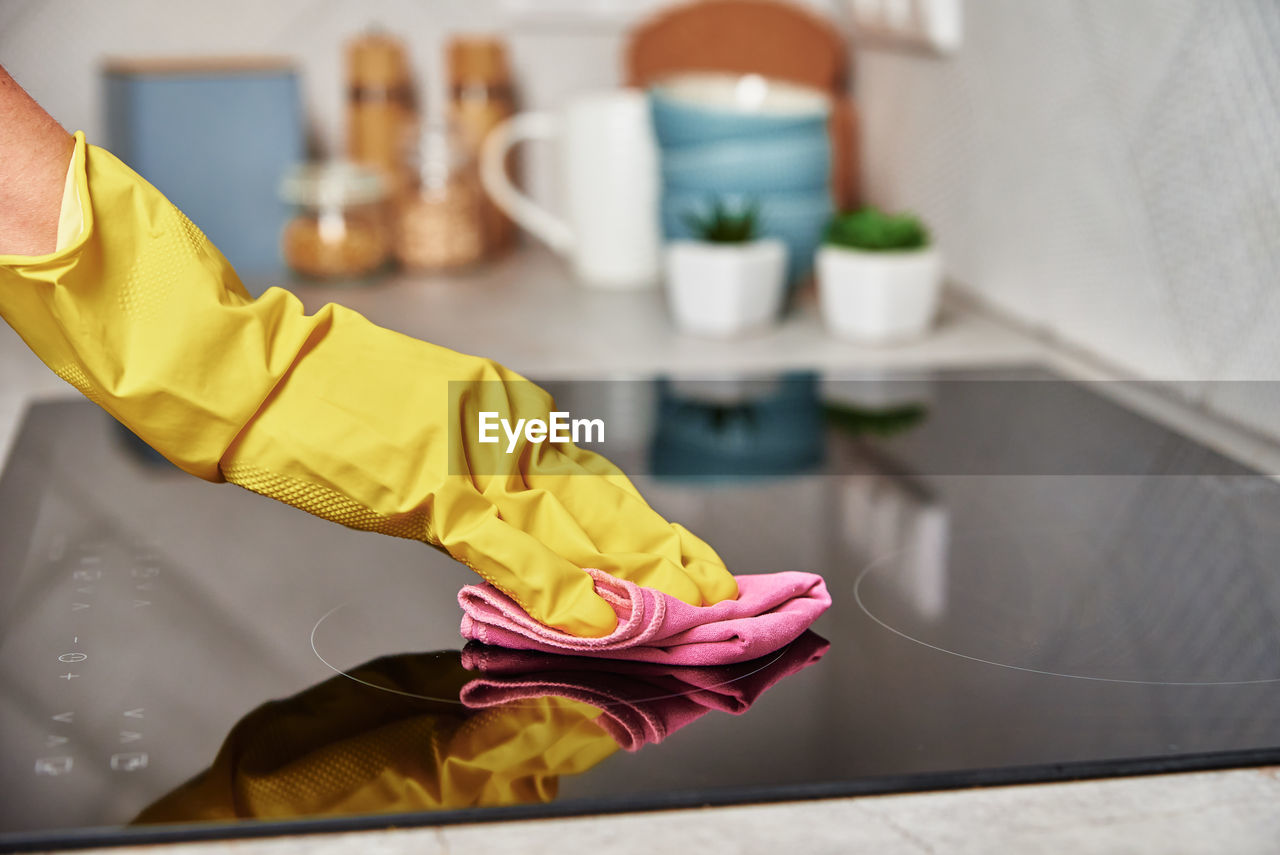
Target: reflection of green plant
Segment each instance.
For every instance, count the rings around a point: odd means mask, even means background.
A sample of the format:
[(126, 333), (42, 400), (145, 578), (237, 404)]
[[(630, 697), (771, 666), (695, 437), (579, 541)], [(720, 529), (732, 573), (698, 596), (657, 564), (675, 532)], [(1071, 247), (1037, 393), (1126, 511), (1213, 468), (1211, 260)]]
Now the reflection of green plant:
[(866, 251), (897, 251), (919, 249), (929, 245), (929, 233), (917, 217), (910, 214), (889, 214), (872, 207), (865, 207), (854, 211), (838, 214), (829, 221), (824, 234), (824, 243), (841, 247)]
[(700, 216), (694, 212), (685, 212), (683, 220), (697, 238), (705, 242), (731, 244), (752, 242), (757, 236), (759, 215), (758, 204), (754, 202), (748, 203), (735, 212), (721, 200), (717, 199), (712, 204), (710, 212), (705, 216)]
[(923, 404), (906, 404), (886, 409), (873, 410), (843, 405), (827, 405), (824, 410), (827, 421), (838, 428), (854, 436), (871, 435), (884, 438), (907, 431), (919, 425), (927, 418), (928, 410)]

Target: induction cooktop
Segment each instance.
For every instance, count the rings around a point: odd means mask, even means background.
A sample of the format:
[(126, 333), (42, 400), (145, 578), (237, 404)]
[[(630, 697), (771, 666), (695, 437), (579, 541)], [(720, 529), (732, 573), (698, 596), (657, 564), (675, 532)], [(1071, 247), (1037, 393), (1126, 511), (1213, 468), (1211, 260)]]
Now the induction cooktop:
[(1111, 394), (1033, 369), (837, 378), (801, 373), (773, 377), (629, 380), (549, 384), (558, 404), (609, 426), (602, 449), (626, 469), (655, 508), (709, 540), (736, 573), (799, 569), (823, 573), (835, 603), (804, 637), (764, 658), (724, 669), (665, 669), (461, 646), (456, 589), (472, 580), (466, 569), (421, 544), (341, 528), (228, 485), (209, 485), (176, 471), (87, 401), (32, 405), (0, 481), (0, 848), (75, 846), (608, 812), (1275, 763), (1280, 752), (1280, 485), (1115, 404)]

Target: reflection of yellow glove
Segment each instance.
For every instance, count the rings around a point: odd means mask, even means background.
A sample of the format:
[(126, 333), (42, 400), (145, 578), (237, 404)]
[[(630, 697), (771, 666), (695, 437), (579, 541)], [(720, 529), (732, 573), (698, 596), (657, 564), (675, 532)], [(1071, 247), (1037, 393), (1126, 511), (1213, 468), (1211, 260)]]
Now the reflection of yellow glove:
[(504, 444), (478, 445), (477, 411), (496, 410), (517, 418), (546, 418), (551, 402), (545, 393), (493, 362), (440, 348), (375, 326), (352, 311), (331, 304), (309, 317), (290, 292), (274, 288), (252, 301), (222, 255), (176, 208), (115, 158), (77, 137), (71, 174), (82, 220), (81, 232), (52, 255), (28, 258), (0, 257), (0, 313), (52, 369), (180, 467), (207, 480), (226, 480), (351, 527), (422, 540), (441, 548), (508, 593), (540, 621), (579, 635), (604, 635), (617, 624), (612, 609), (594, 593), (583, 567), (595, 567), (701, 605), (736, 596), (736, 584), (709, 546), (653, 511), (621, 472), (599, 456), (566, 444), (525, 445), (507, 456)]
[(353, 671), (358, 679), (394, 690), (383, 693), (340, 675), (289, 699), (268, 703), (246, 715), (231, 731), (210, 768), (143, 811), (136, 822), (149, 823), (246, 818), (278, 819), (515, 804), (554, 800), (559, 776), (583, 773), (616, 751), (618, 743), (595, 723), (601, 711), (588, 704), (551, 696), (478, 712), (456, 703), (424, 700), (394, 693), (454, 698), (467, 677), (455, 654), (387, 657)]

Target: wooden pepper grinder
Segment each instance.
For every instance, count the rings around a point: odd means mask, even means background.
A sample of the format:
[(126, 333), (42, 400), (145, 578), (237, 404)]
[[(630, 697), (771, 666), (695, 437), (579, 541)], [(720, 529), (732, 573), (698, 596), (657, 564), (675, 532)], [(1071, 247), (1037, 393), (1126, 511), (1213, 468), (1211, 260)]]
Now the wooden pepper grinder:
[[(478, 161), (481, 144), (491, 129), (514, 114), (515, 104), (505, 44), (500, 38), (489, 36), (460, 36), (452, 39), (448, 46), (448, 64), (450, 79), (450, 116), (470, 151), (474, 161)], [(514, 224), (485, 194), (481, 202), (481, 217), (486, 255), (494, 255), (511, 247), (516, 235)]]
[(379, 171), (387, 182), (393, 199), (399, 197), (405, 186), (404, 153), (417, 123), (416, 108), (407, 53), (399, 40), (380, 32), (370, 32), (350, 42), (347, 51), (348, 81), (348, 157), (352, 160), (372, 167)]

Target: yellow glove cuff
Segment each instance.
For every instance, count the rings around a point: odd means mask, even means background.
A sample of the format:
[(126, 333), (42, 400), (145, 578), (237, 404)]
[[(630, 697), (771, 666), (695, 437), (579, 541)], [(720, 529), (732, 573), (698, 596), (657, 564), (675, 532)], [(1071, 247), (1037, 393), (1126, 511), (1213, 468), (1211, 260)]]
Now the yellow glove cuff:
[[(153, 188), (107, 151), (86, 144), (82, 133), (77, 133), (60, 222), (58, 250), (43, 256), (0, 256), (0, 312), (30, 347), (57, 374), (118, 419), (184, 470), (211, 481), (223, 481), (218, 465), (222, 455), (293, 362), (310, 331), (306, 318), (283, 329), (280, 316), (302, 312), (281, 313), (279, 304), (297, 300), (280, 291), (264, 302), (253, 302), (229, 264), (198, 228)], [(234, 370), (228, 370), (223, 359), (234, 360)]]

